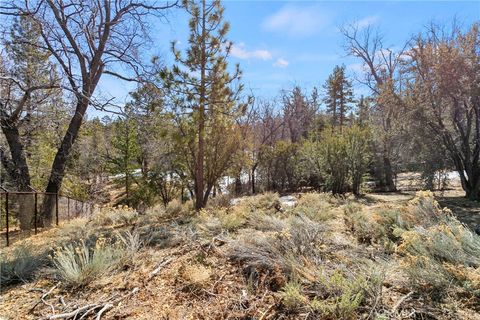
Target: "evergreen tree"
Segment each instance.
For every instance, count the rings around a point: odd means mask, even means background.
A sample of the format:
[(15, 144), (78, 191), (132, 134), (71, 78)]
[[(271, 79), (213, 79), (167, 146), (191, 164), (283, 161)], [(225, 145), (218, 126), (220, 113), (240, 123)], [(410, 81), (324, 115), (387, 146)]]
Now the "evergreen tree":
[(241, 74), (238, 65), (232, 75), (227, 70), (227, 60), (232, 44), (225, 38), (229, 29), (229, 24), (223, 21), (223, 15), (224, 9), (221, 5), (219, 0), (215, 0), (208, 4), (203, 0), (198, 4), (193, 1), (187, 1), (183, 4), (191, 17), (189, 24), (190, 31), (189, 46), (184, 57), (174, 44), (172, 45), (176, 63), (170, 70), (162, 69), (161, 76), (165, 82), (165, 87), (170, 94), (173, 110), (178, 126), (178, 135), (176, 140), (180, 143), (179, 150), (181, 150), (193, 184), (192, 191), (195, 196), (195, 203), (197, 211), (205, 206), (211, 191), (217, 181), (227, 169), (230, 163), (230, 159), (238, 148), (238, 141), (235, 141), (235, 120), (243, 111), (245, 106), (239, 102), (239, 94), (243, 86), (234, 86), (234, 82), (240, 79)]
[(324, 85), (325, 93), (324, 101), (327, 109), (327, 113), (331, 115), (331, 120), (332, 128), (339, 127), (341, 129), (346, 123), (348, 113), (352, 108), (352, 104), (354, 101), (352, 83), (346, 76), (345, 71), (345, 66), (336, 66)]
[(127, 205), (131, 205), (131, 186), (134, 179), (135, 170), (139, 168), (138, 162), (139, 148), (137, 137), (137, 133), (138, 129), (135, 125), (135, 123), (131, 117), (127, 114), (127, 118), (119, 120), (114, 123), (114, 129), (115, 135), (112, 140), (113, 153), (109, 158), (109, 162), (111, 166), (111, 172), (118, 175), (125, 189), (125, 196), (124, 201)]
[(356, 108), (357, 108), (356, 112), (356, 116), (357, 122), (360, 126), (364, 126), (367, 124), (369, 115), (370, 107), (370, 103), (369, 98), (366, 98), (362, 95), (358, 101)]

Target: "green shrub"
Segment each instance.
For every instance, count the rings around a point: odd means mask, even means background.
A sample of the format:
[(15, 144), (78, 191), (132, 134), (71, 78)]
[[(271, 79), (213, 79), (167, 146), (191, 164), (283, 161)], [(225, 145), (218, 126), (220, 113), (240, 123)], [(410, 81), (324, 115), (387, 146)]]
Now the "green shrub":
[(314, 287), (315, 296), (310, 305), (313, 311), (317, 313), (321, 318), (334, 319), (353, 319), (357, 317), (356, 311), (361, 305), (365, 298), (365, 291), (370, 285), (365, 277), (359, 276), (346, 277), (341, 271), (335, 270), (334, 274), (328, 275), (319, 274)]
[(48, 261), (46, 253), (42, 253), (39, 255), (33, 254), (29, 248), (24, 246), (19, 246), (13, 250), (12, 254), (13, 258), (8, 260), (1, 256), (0, 257), (0, 286), (3, 287), (22, 282), (26, 282), (32, 280), (37, 272), (48, 264)]
[(395, 245), (398, 242), (399, 238), (395, 230), (399, 228), (399, 225), (404, 226), (401, 220), (402, 215), (400, 210), (395, 208), (385, 207), (374, 210), (364, 210), (359, 206), (355, 204), (350, 204), (344, 207), (345, 217), (345, 222), (348, 229), (356, 236), (357, 240), (363, 243), (380, 243), (388, 252), (393, 253)]
[(369, 272), (368, 276), (364, 276), (365, 272), (360, 270), (347, 276), (345, 273), (337, 269), (331, 273), (327, 273), (323, 271), (317, 271), (315, 279), (301, 284), (296, 281), (290, 281), (285, 284), (281, 291), (282, 304), (290, 311), (310, 311), (315, 319), (358, 319), (363, 306), (368, 303), (373, 303), (378, 300), (381, 293), (381, 288), (383, 281), (383, 274)]
[(296, 311), (301, 308), (305, 307), (308, 303), (308, 299), (302, 292), (302, 288), (301, 284), (295, 281), (290, 281), (285, 284), (280, 293), (280, 296), (282, 300), (282, 303), (287, 310), (292, 311)]

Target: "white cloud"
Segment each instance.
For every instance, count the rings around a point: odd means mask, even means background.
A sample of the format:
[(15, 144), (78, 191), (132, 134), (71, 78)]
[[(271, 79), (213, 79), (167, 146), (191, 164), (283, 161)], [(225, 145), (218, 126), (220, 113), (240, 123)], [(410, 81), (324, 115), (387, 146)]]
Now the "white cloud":
[(289, 65), (289, 61), (285, 60), (287, 59), (282, 58), (278, 58), (273, 64), (273, 66), (280, 68), (284, 68), (288, 66)]
[(272, 59), (272, 54), (267, 50), (252, 50), (250, 51), (246, 49), (244, 44), (242, 43), (237, 44), (239, 45), (232, 45), (231, 50), (230, 52), (231, 56), (241, 59), (255, 59), (268, 60)]
[(379, 19), (379, 17), (377, 16), (368, 16), (358, 21), (357, 22), (357, 26), (359, 29), (363, 29), (368, 27), (376, 23)]
[(307, 36), (318, 32), (332, 23), (332, 15), (327, 13), (317, 5), (300, 7), (300, 6), (287, 5), (265, 19), (262, 25), (263, 29), (270, 31), (281, 32), (291, 36)]

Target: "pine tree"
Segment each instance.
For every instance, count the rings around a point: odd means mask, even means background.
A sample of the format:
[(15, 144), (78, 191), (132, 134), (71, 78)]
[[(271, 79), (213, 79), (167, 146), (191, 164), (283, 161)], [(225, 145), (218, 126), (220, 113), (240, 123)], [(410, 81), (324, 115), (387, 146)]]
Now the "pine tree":
[(345, 71), (345, 66), (336, 66), (324, 85), (325, 93), (324, 101), (327, 108), (327, 113), (331, 115), (332, 128), (339, 127), (341, 129), (346, 123), (348, 113), (352, 108), (352, 104), (354, 101), (352, 83), (346, 76)]
[(227, 169), (229, 159), (232, 155), (234, 143), (229, 139), (234, 135), (235, 127), (234, 119), (245, 108), (239, 101), (239, 94), (243, 86), (233, 86), (234, 82), (240, 80), (241, 73), (237, 65), (232, 75), (227, 70), (227, 58), (232, 45), (226, 38), (230, 25), (222, 20), (224, 9), (221, 5), (219, 0), (215, 0), (208, 4), (203, 0), (198, 4), (194, 1), (185, 1), (184, 6), (191, 17), (189, 22), (190, 36), (188, 42), (190, 46), (186, 51), (185, 58), (173, 43), (172, 45), (176, 63), (170, 70), (166, 69), (162, 70), (161, 76), (171, 97), (175, 116), (179, 125), (179, 136), (177, 140), (185, 147), (183, 153), (193, 184), (193, 190), (197, 210), (204, 207), (213, 188), (217, 181)]
[(125, 119), (117, 120), (113, 126), (115, 135), (112, 140), (113, 155), (109, 157), (110, 169), (111, 173), (118, 174), (125, 188), (125, 196), (124, 201), (127, 205), (131, 205), (131, 187), (135, 171), (139, 167), (138, 162), (139, 147), (137, 137), (137, 128), (134, 121), (127, 113), (127, 117)]
[(357, 123), (361, 126), (363, 127), (367, 124), (370, 110), (370, 99), (366, 98), (362, 95), (358, 101), (356, 108), (356, 115)]

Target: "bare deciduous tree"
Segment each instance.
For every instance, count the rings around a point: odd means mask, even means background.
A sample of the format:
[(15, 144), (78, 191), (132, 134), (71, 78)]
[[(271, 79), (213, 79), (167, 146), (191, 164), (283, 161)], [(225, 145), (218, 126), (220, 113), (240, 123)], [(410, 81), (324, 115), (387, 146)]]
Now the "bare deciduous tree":
[(380, 143), (380, 150), (383, 160), (384, 178), (387, 190), (395, 190), (394, 173), (392, 166), (392, 158), (395, 149), (399, 148), (394, 144), (399, 142), (398, 135), (402, 130), (399, 122), (397, 121), (406, 108), (401, 97), (401, 87), (402, 81), (400, 69), (408, 43), (404, 47), (399, 50), (394, 50), (384, 45), (382, 36), (369, 26), (363, 29), (354, 23), (340, 28), (345, 38), (345, 50), (350, 55), (359, 58), (363, 62), (365, 70), (364, 78), (358, 80), (369, 87), (373, 92), (376, 102), (372, 111), (372, 116), (376, 122), (374, 132), (376, 127), (375, 137)]
[[(95, 92), (102, 75), (107, 74), (129, 81), (135, 81), (141, 69), (138, 49), (145, 43), (146, 37), (147, 22), (146, 17), (152, 14), (162, 14), (163, 10), (171, 7), (175, 4), (167, 3), (158, 5), (151, 1), (133, 0), (106, 0), (102, 1), (90, 0), (81, 1), (71, 0), (38, 0), (21, 2), (13, 1), (4, 7), (3, 14), (11, 14), (30, 17), (40, 28), (42, 41), (41, 46), (50, 52), (53, 58), (58, 65), (62, 75), (66, 82), (65, 86), (74, 96), (76, 100), (75, 111), (71, 119), (64, 137), (53, 162), (46, 192), (58, 192), (61, 186), (69, 156), (80, 129), (86, 112), (89, 106), (106, 107), (95, 98)], [(47, 196), (43, 206), (43, 222), (47, 225), (51, 223), (51, 212), (53, 198)], [(128, 66), (133, 72), (133, 77), (118, 71)]]
[(462, 186), (468, 198), (475, 200), (480, 199), (480, 51), (479, 23), (473, 25), (469, 30), (464, 32), (456, 25), (449, 29), (433, 25), (429, 29), (427, 33), (416, 38), (415, 44), (408, 53), (411, 59), (407, 69), (412, 79), (412, 88), (415, 107), (419, 109), (418, 118), (433, 134), (439, 137), (453, 162), (460, 177)]

